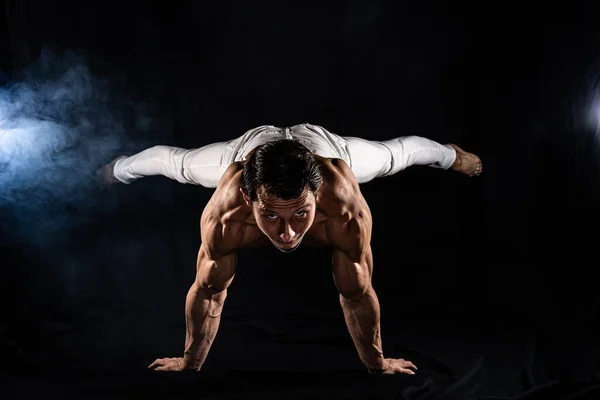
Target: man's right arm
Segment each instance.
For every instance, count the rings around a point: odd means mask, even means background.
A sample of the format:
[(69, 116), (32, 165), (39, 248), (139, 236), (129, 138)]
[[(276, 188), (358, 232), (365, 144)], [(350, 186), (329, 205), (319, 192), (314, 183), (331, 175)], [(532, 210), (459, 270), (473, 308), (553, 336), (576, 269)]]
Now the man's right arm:
[(198, 256), (196, 278), (189, 291), (186, 300), (186, 336), (185, 349), (183, 361), (185, 369), (200, 370), (205, 361), (218, 330), (224, 303), (227, 296), (227, 289), (234, 278), (237, 259), (236, 252), (225, 255), (219, 254), (207, 244), (202, 243)]

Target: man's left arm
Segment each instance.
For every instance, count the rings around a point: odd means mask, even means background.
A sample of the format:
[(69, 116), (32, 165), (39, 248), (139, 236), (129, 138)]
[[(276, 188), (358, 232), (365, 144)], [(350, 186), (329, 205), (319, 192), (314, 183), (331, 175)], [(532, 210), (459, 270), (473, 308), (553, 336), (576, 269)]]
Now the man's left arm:
[(340, 293), (340, 302), (343, 310), (345, 321), (361, 360), (370, 373), (392, 374), (396, 373), (415, 374), (410, 368), (418, 369), (412, 362), (401, 359), (384, 358), (380, 330), (380, 307), (377, 296), (371, 284), (373, 261), (370, 245), (366, 245), (362, 251), (345, 251), (334, 249), (333, 254), (333, 270), (334, 282)]

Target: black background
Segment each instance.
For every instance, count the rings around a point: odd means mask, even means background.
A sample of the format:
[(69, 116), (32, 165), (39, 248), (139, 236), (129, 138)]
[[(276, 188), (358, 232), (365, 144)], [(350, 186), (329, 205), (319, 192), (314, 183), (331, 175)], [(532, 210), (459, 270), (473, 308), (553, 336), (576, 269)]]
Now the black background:
[(484, 175), (471, 179), (452, 172), (417, 166), (361, 186), (373, 214), (374, 287), (381, 301), (383, 346), (386, 356), (411, 358), (420, 368), (417, 376), (368, 377), (346, 331), (326, 252), (305, 247), (287, 256), (271, 248), (242, 252), (216, 340), (201, 373), (158, 373), (145, 369), (156, 357), (181, 357), (184, 337), (184, 298), (194, 276), (199, 237), (199, 216), (212, 191), (156, 177), (94, 193), (96, 208), (86, 209), (86, 222), (62, 230), (36, 244), (14, 234), (14, 207), (2, 209), (0, 357), (8, 398), (73, 395), (79, 398), (307, 398), (340, 399), (371, 398), (551, 398), (595, 396), (600, 370), (598, 338), (597, 241), (599, 182), (595, 128), (581, 125), (584, 93), (595, 90), (592, 79), (600, 48), (597, 9), (586, 3), (529, 4), (520, 3), (440, 4), (432, 2), (359, 1), (311, 2), (154, 2), (5, 0), (1, 29), (0, 60), (5, 80), (18, 80), (20, 71), (35, 61), (45, 49), (82, 53), (93, 74), (118, 80), (128, 97), (151, 104), (157, 128), (146, 136), (130, 131), (134, 140), (191, 148), (237, 137), (250, 128), (266, 124), (288, 126), (309, 121), (341, 135), (380, 140), (415, 134), (444, 143), (455, 143), (484, 159)]

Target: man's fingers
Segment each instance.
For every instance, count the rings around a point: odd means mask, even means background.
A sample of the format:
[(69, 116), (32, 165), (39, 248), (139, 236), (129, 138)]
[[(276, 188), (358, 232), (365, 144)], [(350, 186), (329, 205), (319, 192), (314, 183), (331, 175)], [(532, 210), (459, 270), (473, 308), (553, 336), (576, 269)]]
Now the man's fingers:
[(416, 373), (410, 368), (418, 369), (415, 364), (409, 361), (402, 359), (394, 359), (390, 368), (388, 371), (393, 374), (398, 373), (413, 375)]
[(148, 368), (151, 368), (155, 366), (159, 366), (163, 365), (163, 359), (156, 359), (155, 361), (148, 366)]
[(168, 367), (166, 366), (160, 366), (156, 368), (155, 367), (155, 371), (169, 371)]
[(398, 370), (398, 372), (405, 374), (413, 375), (416, 373), (410, 369), (406, 368), (399, 367)]
[(415, 370), (418, 369), (411, 361), (404, 361), (404, 366), (407, 367), (414, 368)]
[(399, 365), (395, 365), (387, 371), (390, 371), (388, 372), (384, 372), (384, 374), (395, 374), (399, 373), (411, 375), (413, 375), (416, 373), (412, 370), (407, 368), (400, 367)]

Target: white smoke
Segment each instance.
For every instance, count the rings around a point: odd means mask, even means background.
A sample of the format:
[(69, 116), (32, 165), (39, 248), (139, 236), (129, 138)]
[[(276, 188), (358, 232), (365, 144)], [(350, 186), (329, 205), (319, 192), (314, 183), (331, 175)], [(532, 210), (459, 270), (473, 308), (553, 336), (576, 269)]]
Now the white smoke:
[(81, 223), (86, 218), (85, 211), (96, 206), (98, 195), (97, 169), (121, 154), (129, 154), (147, 145), (137, 138), (149, 131), (153, 125), (142, 102), (127, 98), (124, 87), (118, 87), (110, 79), (94, 75), (82, 57), (70, 52), (59, 56), (49, 51), (43, 51), (38, 61), (27, 69), (18, 80), (0, 88), (0, 216), (4, 231), (9, 223), (9, 237), (35, 241)]

